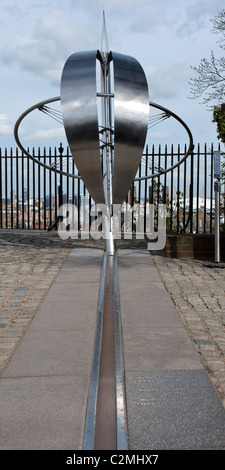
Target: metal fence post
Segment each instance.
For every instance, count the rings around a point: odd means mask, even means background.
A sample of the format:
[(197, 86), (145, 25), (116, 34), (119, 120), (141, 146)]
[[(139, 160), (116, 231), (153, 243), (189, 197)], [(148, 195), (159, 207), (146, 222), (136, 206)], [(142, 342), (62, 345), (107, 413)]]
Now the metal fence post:
[[(58, 189), (59, 203), (59, 207), (63, 204), (62, 187), (62, 174), (60, 174), (60, 183)], [(58, 149), (60, 156), (60, 171), (62, 171), (62, 157), (64, 149), (62, 146), (62, 143), (60, 143), (60, 147)]]

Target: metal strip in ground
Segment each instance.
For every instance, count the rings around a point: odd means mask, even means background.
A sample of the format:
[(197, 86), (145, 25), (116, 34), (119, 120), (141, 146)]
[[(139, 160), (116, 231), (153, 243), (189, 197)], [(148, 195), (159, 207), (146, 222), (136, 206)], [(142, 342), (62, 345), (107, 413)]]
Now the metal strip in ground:
[(85, 450), (93, 450), (94, 447), (95, 429), (97, 399), (99, 372), (100, 364), (102, 331), (103, 319), (104, 297), (106, 271), (107, 257), (104, 253), (102, 272), (99, 294), (97, 313), (97, 319), (95, 335), (94, 346), (94, 351), (91, 374), (87, 407), (86, 415), (85, 430), (84, 429), (83, 448)]
[(115, 380), (115, 355), (114, 332), (114, 261), (112, 256), (108, 255), (107, 260), (104, 299), (103, 325), (102, 332), (101, 354), (99, 375), (98, 394), (96, 416), (95, 436), (94, 449), (97, 450), (117, 450), (116, 417), (116, 408), (115, 391), (116, 387)]
[(97, 319), (92, 367), (89, 390), (83, 445), (83, 450), (110, 450), (115, 449), (124, 450), (128, 450), (126, 414), (126, 407), (123, 364), (122, 341), (118, 284), (117, 267), (117, 257), (116, 252), (112, 258), (105, 253), (104, 257), (99, 296)]

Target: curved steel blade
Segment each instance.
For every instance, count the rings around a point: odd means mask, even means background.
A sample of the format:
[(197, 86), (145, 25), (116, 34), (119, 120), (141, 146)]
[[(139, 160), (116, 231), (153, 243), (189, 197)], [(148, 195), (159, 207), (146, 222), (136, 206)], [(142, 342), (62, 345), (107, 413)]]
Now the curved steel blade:
[(143, 150), (145, 143), (148, 126), (149, 112), (149, 101), (147, 81), (143, 70), (138, 61), (132, 57), (118, 53), (112, 52), (113, 65), (114, 69), (114, 123), (115, 127), (114, 142), (114, 171), (113, 194), (113, 204), (122, 204), (132, 184), (142, 157)]
[(63, 71), (61, 81), (61, 94), (62, 112), (65, 130), (73, 158), (84, 183), (96, 204), (105, 202), (103, 187), (102, 171), (99, 142), (98, 119), (96, 89), (96, 61), (97, 51), (88, 51), (75, 53), (70, 56), (66, 62)]

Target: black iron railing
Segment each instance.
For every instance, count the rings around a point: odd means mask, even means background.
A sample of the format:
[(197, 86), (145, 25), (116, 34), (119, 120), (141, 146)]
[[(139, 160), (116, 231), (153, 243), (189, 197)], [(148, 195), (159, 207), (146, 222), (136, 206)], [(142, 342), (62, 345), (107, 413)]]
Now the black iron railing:
[[(59, 208), (64, 203), (76, 205), (78, 213), (78, 226), (81, 227), (83, 218), (83, 203), (90, 208), (93, 202), (81, 180), (60, 174), (42, 167), (17, 150), (0, 149), (0, 228), (47, 229), (55, 229), (60, 219)], [(167, 205), (167, 227), (177, 232), (204, 233), (212, 233), (214, 224), (214, 189), (213, 166), (213, 153), (220, 148), (205, 144), (202, 149), (199, 145), (195, 146), (194, 152), (179, 166), (172, 171), (150, 179), (134, 181), (125, 201), (133, 207), (138, 201), (145, 208), (148, 203), (162, 203)], [(186, 148), (181, 149), (179, 145), (175, 148), (173, 145), (169, 147), (146, 147), (137, 174), (138, 178), (156, 173), (162, 169), (171, 167), (185, 155)], [(32, 150), (32, 155), (39, 161), (70, 174), (78, 174), (68, 148), (64, 150), (60, 144), (59, 148), (38, 150)], [(225, 207), (222, 198), (221, 223), (223, 220)], [(221, 194), (225, 192), (223, 183)], [(91, 223), (91, 217), (89, 217), (89, 226)]]

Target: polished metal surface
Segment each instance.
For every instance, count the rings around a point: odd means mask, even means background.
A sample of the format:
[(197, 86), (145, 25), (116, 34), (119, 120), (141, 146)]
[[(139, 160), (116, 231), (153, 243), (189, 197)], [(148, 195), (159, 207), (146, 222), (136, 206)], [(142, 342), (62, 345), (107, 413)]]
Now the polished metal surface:
[(101, 81), (101, 89), (105, 95), (101, 101), (101, 113), (99, 113), (100, 122), (99, 122), (102, 133), (102, 138), (101, 140), (103, 144), (102, 149), (102, 159), (103, 181), (103, 187), (108, 214), (105, 226), (106, 228), (106, 251), (113, 256), (115, 249), (112, 228), (112, 217), (111, 219), (113, 200), (113, 125), (114, 125), (112, 109), (113, 109), (113, 102), (111, 98), (112, 67), (110, 63), (109, 54), (107, 47), (107, 38), (104, 42), (104, 47), (102, 48)]
[(149, 102), (147, 81), (143, 69), (137, 60), (132, 57), (116, 53), (108, 53), (108, 57), (113, 60), (114, 86), (114, 124), (111, 120), (112, 116), (112, 98), (113, 94), (110, 89), (110, 68), (105, 59), (102, 59), (102, 80), (103, 88), (101, 92), (106, 94), (103, 98), (105, 109), (105, 118), (104, 127), (108, 129), (115, 127), (114, 142), (114, 157), (111, 148), (111, 140), (103, 151), (103, 174), (99, 148), (98, 117), (96, 86), (96, 65), (97, 51), (76, 53), (69, 57), (63, 69), (61, 84), (61, 96), (63, 120), (68, 142), (79, 172), (86, 186), (96, 203), (109, 203), (109, 198), (107, 192), (104, 188), (109, 187), (109, 177), (106, 185), (104, 181), (104, 175), (111, 172), (112, 184), (112, 191), (111, 204), (122, 204), (132, 183), (141, 159), (147, 132), (149, 113)]
[(62, 112), (65, 130), (72, 155), (81, 176), (89, 192), (96, 203), (105, 203), (103, 188), (102, 169), (99, 144), (98, 121), (97, 101), (96, 92), (96, 61), (97, 51), (88, 51), (74, 54), (70, 56), (65, 64), (62, 75), (61, 84), (61, 96)]
[[(93, 450), (98, 448), (99, 440), (102, 446), (104, 438), (108, 440), (107, 450), (112, 449), (111, 444), (118, 450), (127, 450), (128, 446), (125, 385), (124, 374), (122, 339), (122, 334), (120, 312), (118, 280), (118, 265), (116, 252), (113, 260), (107, 253), (104, 253), (97, 311), (97, 318), (92, 365), (87, 405), (83, 444), (82, 450)], [(115, 413), (115, 418), (113, 424), (110, 416), (109, 425), (105, 426), (105, 420), (101, 424), (97, 418), (99, 404), (102, 412)], [(100, 379), (105, 381), (104, 386), (113, 386), (113, 404), (111, 398), (105, 389), (101, 400), (100, 393)], [(106, 366), (105, 373), (101, 365), (104, 360), (104, 369)], [(99, 424), (103, 429), (102, 434), (100, 434)], [(101, 357), (106, 355), (110, 356), (106, 359)], [(115, 364), (109, 366), (109, 361)], [(115, 374), (114, 379), (111, 374)], [(104, 377), (100, 376), (104, 373)], [(108, 331), (104, 330), (105, 327)]]
[(132, 57), (118, 53), (112, 52), (113, 65), (114, 69), (114, 120), (115, 128), (114, 141), (115, 139), (114, 149), (113, 204), (122, 204), (132, 184), (141, 160), (147, 132), (149, 115), (149, 105), (148, 86), (144, 72), (138, 61)]
[(100, 369), (98, 387), (98, 394), (96, 416), (94, 450), (117, 450), (117, 421), (116, 419), (117, 415), (115, 395), (116, 384), (115, 381), (115, 359), (114, 328), (114, 285), (113, 281), (114, 275), (114, 257), (107, 255), (107, 261), (105, 283), (104, 300), (103, 323), (101, 342), (101, 348)]

